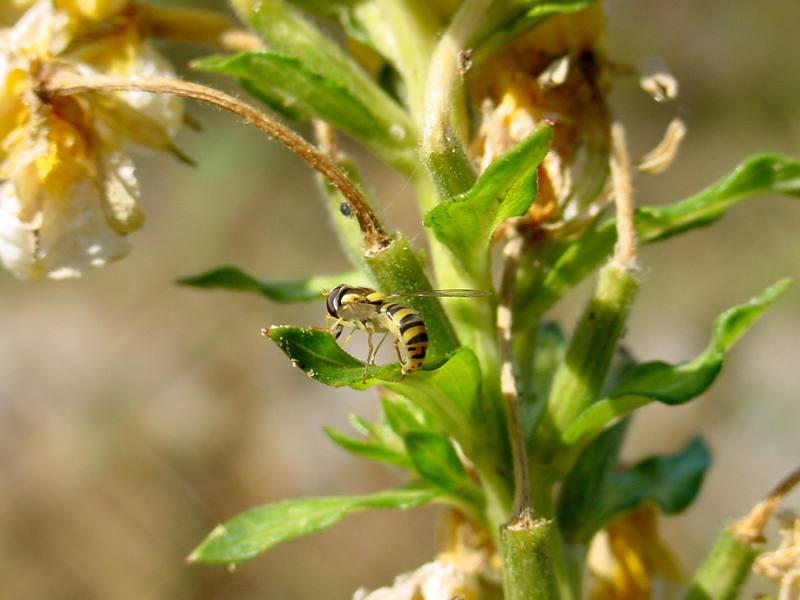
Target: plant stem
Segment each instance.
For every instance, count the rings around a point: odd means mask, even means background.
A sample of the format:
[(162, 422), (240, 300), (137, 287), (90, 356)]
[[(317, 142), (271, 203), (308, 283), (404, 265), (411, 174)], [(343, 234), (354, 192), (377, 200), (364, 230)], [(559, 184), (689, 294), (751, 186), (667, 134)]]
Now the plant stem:
[[(604, 383), (638, 285), (637, 243), (635, 229), (630, 166), (623, 127), (616, 123), (612, 125), (612, 148), (611, 167), (617, 216), (616, 221), (618, 239), (613, 257), (600, 272), (595, 290), (580, 319), (564, 360), (556, 372), (546, 406), (541, 416), (536, 440), (540, 458), (546, 462), (551, 460), (558, 454), (566, 456), (561, 450), (563, 433), (580, 413), (598, 399)], [(562, 471), (570, 465), (558, 465)]]
[(760, 544), (741, 541), (732, 533), (731, 526), (727, 526), (717, 540), (709, 555), (694, 577), (689, 590), (686, 596), (686, 600), (732, 600), (738, 596), (738, 592), (749, 574), (753, 563), (760, 552)]
[[(404, 237), (398, 237), (384, 248), (365, 257), (368, 266), (380, 289), (390, 292), (431, 290), (432, 287), (409, 243)], [(430, 340), (429, 355), (431, 360), (441, 359), (460, 346), (458, 338), (438, 299), (434, 298), (415, 298), (407, 301), (419, 310), (424, 320)]]
[(467, 191), (475, 181), (475, 173), (458, 137), (452, 120), (453, 110), (459, 110), (464, 102), (460, 90), (461, 84), (462, 62), (474, 32), (481, 24), (481, 17), (491, 4), (493, 0), (466, 0), (461, 6), (441, 38), (432, 57), (426, 89), (422, 152), (427, 165), (440, 192), (440, 197), (452, 197)]
[(534, 519), (531, 510), (525, 510), (500, 530), (500, 537), (503, 560), (503, 574), (505, 600), (551, 600), (559, 598), (558, 586), (551, 558), (551, 538), (554, 525), (553, 520), (543, 519)]
[(368, 35), (372, 44), (394, 67), (402, 78), (405, 88), (405, 100), (420, 129), (424, 112), (425, 84), (431, 57), (434, 51), (436, 37), (440, 27), (438, 20), (425, 0), (364, 0), (353, 7), (353, 13)]
[(231, 96), (212, 88), (194, 83), (162, 78), (142, 78), (134, 79), (118, 77), (76, 75), (56, 68), (45, 74), (38, 91), (43, 97), (105, 91), (139, 91), (157, 94), (171, 94), (195, 100), (227, 110), (281, 143), (326, 178), (347, 200), (363, 234), (364, 249), (366, 253), (373, 253), (387, 247), (392, 241), (363, 195), (330, 158), (290, 129), (249, 105)]
[(520, 518), (523, 512), (531, 510), (529, 472), (525, 439), (522, 427), (519, 402), (519, 394), (514, 357), (514, 349), (512, 337), (512, 310), (516, 277), (524, 240), (512, 226), (509, 230), (510, 238), (503, 249), (503, 267), (499, 294), (500, 298), (497, 310), (497, 326), (499, 337), (499, 351), (501, 364), (500, 377), (501, 392), (505, 405), (507, 430), (511, 449), (514, 478), (514, 501), (512, 511), (512, 520)]
[(617, 217), (616, 223), (617, 229), (617, 242), (613, 259), (613, 263), (624, 269), (635, 269), (637, 265), (637, 243), (634, 216), (634, 206), (631, 176), (631, 170), (624, 130), (621, 124), (614, 122), (611, 127), (612, 150), (611, 165), (611, 171)]
[(763, 530), (767, 522), (784, 498), (795, 486), (800, 485), (800, 467), (781, 481), (776, 487), (743, 518), (727, 526), (719, 537), (705, 561), (693, 578), (686, 600), (732, 600), (738, 596), (738, 592), (750, 573), (753, 564), (761, 549), (763, 538)]
[[(317, 176), (323, 198), (324, 204), (334, 230), (339, 240), (341, 247), (352, 265), (364, 271), (365, 265), (363, 250), (362, 233), (358, 223), (349, 212), (349, 204), (344, 196), (321, 176)], [(374, 200), (363, 185), (355, 165), (346, 154), (338, 148), (336, 130), (327, 123), (318, 119), (313, 119), (312, 122), (319, 149), (333, 161), (344, 171), (346, 175), (360, 190), (372, 208), (376, 212)]]

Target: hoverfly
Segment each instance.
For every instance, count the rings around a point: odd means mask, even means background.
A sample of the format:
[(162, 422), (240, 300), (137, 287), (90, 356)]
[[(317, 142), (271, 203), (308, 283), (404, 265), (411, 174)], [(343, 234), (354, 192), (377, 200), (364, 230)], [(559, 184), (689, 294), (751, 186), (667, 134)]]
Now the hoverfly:
[[(373, 289), (341, 284), (328, 293), (326, 305), (329, 316), (334, 322), (330, 329), (335, 339), (339, 339), (346, 326), (353, 329), (343, 342), (344, 347), (356, 330), (366, 331), (368, 335), (368, 354), (365, 368), (374, 365), (378, 350), (389, 335), (393, 336), (395, 349), (399, 358), (403, 376), (421, 368), (426, 356), (428, 345), (427, 329), (421, 316), (414, 308), (393, 301), (398, 299), (418, 297), (479, 297), (492, 295), (491, 291), (459, 289), (439, 290), (429, 290), (384, 294)], [(372, 334), (386, 332), (377, 345), (373, 345)]]

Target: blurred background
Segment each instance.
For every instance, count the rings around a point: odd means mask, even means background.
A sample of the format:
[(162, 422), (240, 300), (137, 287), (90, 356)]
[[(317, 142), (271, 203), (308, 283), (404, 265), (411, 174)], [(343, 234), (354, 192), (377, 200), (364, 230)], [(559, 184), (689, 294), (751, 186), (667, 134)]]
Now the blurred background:
[[(394, 484), (398, 475), (340, 451), (321, 433), (325, 424), (347, 431), (347, 413), (376, 414), (375, 394), (328, 389), (309, 380), (258, 334), (264, 324), (320, 325), (324, 315), (323, 302), (296, 306), (272, 305), (255, 296), (179, 288), (174, 279), (230, 263), (264, 279), (293, 278), (320, 271), (335, 272), (345, 266), (318, 200), (313, 175), (292, 155), (225, 115), (192, 104), (188, 111), (203, 123), (204, 133), (185, 131), (177, 141), (201, 166), (193, 169), (161, 156), (138, 160), (148, 225), (132, 238), (135, 248), (129, 258), (77, 281), (24, 283), (0, 272), (0, 576), (3, 597), (25, 599), (347, 598), (360, 586), (377, 587), (432, 557), (436, 508), (402, 513), (360, 513), (321, 535), (288, 543), (232, 572), (220, 567), (186, 566), (184, 558), (215, 524), (251, 506), (296, 496), (369, 492)], [(690, 132), (674, 166), (662, 176), (637, 180), (637, 202), (655, 204), (676, 201), (711, 183), (747, 156), (763, 151), (800, 155), (799, 8), (795, 0), (619, 1), (609, 2), (609, 42), (612, 59), (627, 63), (660, 56), (681, 82), (680, 108)], [(672, 452), (700, 432), (714, 450), (714, 464), (697, 504), (684, 515), (663, 522), (662, 529), (686, 568), (697, 565), (725, 520), (741, 515), (800, 460), (800, 287), (793, 288), (731, 353), (722, 377), (708, 395), (686, 407), (646, 409), (636, 421), (625, 454), (631, 460), (652, 452)], [(714, 316), (784, 276), (800, 272), (800, 205), (786, 198), (762, 197), (737, 207), (717, 225), (644, 249), (645, 281), (628, 327), (627, 342), (639, 359), (685, 360), (704, 348)], [(652, 147), (675, 109), (657, 106), (625, 79), (617, 81), (611, 100), (628, 129), (634, 156)], [(356, 152), (391, 224), (415, 237), (421, 233), (406, 181)], [(203, 48), (164, 48), (179, 65), (203, 52)], [(580, 292), (559, 311), (570, 328), (581, 301)], [(753, 592), (772, 589), (763, 579), (752, 584)]]

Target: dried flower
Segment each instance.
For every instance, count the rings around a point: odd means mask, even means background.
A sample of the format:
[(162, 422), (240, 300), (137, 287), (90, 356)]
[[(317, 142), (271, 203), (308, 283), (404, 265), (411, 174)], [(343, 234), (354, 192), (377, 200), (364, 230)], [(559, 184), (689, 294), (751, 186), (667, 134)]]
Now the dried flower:
[(800, 599), (800, 517), (787, 510), (780, 518), (782, 525), (780, 532), (781, 542), (776, 550), (762, 554), (757, 560), (754, 566), (755, 572), (774, 581), (780, 585), (780, 591), (779, 600), (791, 600), (793, 590), (795, 594), (794, 599)]
[(500, 583), (500, 561), (487, 534), (455, 511), (451, 510), (444, 514), (440, 530), (441, 550), (436, 560), (425, 564), (414, 571), (397, 577), (391, 587), (384, 587), (371, 592), (360, 590), (354, 595), (354, 600), (438, 600), (442, 599), (477, 600), (481, 597), (481, 580)]
[[(128, 147), (139, 146), (174, 152), (171, 139), (182, 121), (182, 105), (178, 99), (137, 93), (93, 94), (48, 98), (39, 93), (42, 78), (57, 69), (86, 75), (108, 74), (132, 76), (172, 75), (170, 65), (140, 37), (134, 21), (117, 14), (126, 2), (38, 1), (12, 28), (0, 32), (0, 141), (0, 261), (19, 278), (35, 278), (46, 275), (54, 279), (79, 276), (90, 267), (101, 266), (126, 254), (130, 248), (124, 237), (141, 226), (143, 218), (138, 207), (139, 191)], [(91, 30), (102, 25), (97, 19), (115, 15), (121, 19), (119, 26), (100, 35)]]
[(501, 154), (526, 137), (543, 121), (554, 126), (553, 146), (539, 169), (539, 192), (529, 213), (532, 225), (549, 229), (580, 228), (605, 205), (607, 198), (602, 194), (608, 174), (610, 128), (611, 120), (604, 96), (606, 87), (603, 63), (602, 37), (604, 26), (602, 2), (576, 13), (553, 17), (482, 66), (475, 78), (472, 92), (476, 102), (483, 107), (483, 121), (470, 151), (482, 171)]
[(648, 600), (661, 597), (668, 597), (665, 591), (668, 586), (682, 580), (681, 572), (676, 560), (658, 534), (656, 508), (645, 506), (619, 518), (595, 536), (589, 552), (588, 563), (592, 581), (590, 596), (591, 600)]

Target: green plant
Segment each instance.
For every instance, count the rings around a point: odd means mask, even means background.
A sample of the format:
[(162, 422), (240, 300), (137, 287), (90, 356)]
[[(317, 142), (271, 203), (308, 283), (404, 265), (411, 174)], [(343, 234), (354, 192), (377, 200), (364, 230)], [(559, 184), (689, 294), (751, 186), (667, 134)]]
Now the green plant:
[[(408, 302), (422, 315), (431, 341), (423, 370), (405, 375), (397, 364), (367, 367), (342, 349), (327, 330), (276, 325), (264, 332), (299, 368), (324, 385), (379, 390), (382, 416), (376, 423), (352, 416), (358, 438), (328, 429), (329, 438), (346, 451), (408, 471), (408, 484), (370, 495), (298, 499), (252, 509), (217, 527), (190, 557), (191, 561), (233, 564), (253, 558), (278, 543), (331, 526), (352, 512), (369, 509), (409, 509), (436, 501), (459, 513), (458, 526), (475, 531), (486, 558), (453, 588), (453, 594), (505, 594), (505, 598), (581, 598), (588, 545), (599, 532), (640, 511), (681, 512), (695, 499), (711, 458), (699, 438), (675, 455), (654, 456), (620, 469), (617, 458), (634, 410), (655, 402), (674, 406), (694, 400), (714, 383), (728, 351), (789, 284), (781, 280), (748, 302), (729, 309), (714, 322), (706, 350), (683, 363), (637, 362), (623, 348), (621, 336), (640, 281), (637, 248), (716, 222), (736, 202), (767, 192), (800, 196), (800, 161), (768, 154), (751, 158), (696, 195), (665, 206), (634, 208), (624, 128), (612, 118), (604, 99), (610, 68), (597, 40), (602, 33), (601, 5), (590, 1), (468, 0), (431, 4), (410, 0), (315, 1), (233, 0), (235, 8), (264, 44), (247, 37), (246, 51), (196, 61), (195, 69), (230, 75), (245, 90), (289, 122), (314, 121), (319, 150), (262, 113), (202, 86), (165, 80), (135, 81), (60, 71), (43, 75), (37, 90), (47, 104), (88, 92), (90, 98), (103, 98), (102, 92), (135, 89), (194, 98), (226, 108), (283, 142), (319, 170), (325, 203), (353, 270), (286, 282), (262, 282), (231, 266), (181, 280), (184, 285), (252, 291), (281, 303), (319, 299), (320, 290), (342, 283), (368, 285), (391, 293), (447, 288), (494, 290), (490, 299), (413, 299)], [(336, 147), (335, 130), (344, 133), (412, 181), (429, 236), (428, 261), (404, 236), (385, 227), (352, 162)], [(549, 309), (596, 271), (596, 282), (571, 338), (546, 316)], [(340, 28), (355, 53), (348, 54), (320, 28), (312, 15)], [(502, 584), (491, 576), (493, 554), (502, 557)], [(703, 577), (716, 581), (722, 570), (711, 566)], [(155, 23), (177, 22), (144, 10)], [(174, 151), (167, 138), (151, 145)]]

